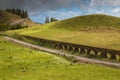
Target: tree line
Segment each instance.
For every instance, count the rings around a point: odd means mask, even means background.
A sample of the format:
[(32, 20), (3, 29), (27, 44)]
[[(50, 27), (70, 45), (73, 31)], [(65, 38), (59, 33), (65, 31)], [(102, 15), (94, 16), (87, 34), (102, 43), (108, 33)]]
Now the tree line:
[(0, 25), (0, 31), (1, 31), (14, 30), (18, 29), (27, 28), (29, 26), (20, 24), (15, 25), (3, 24), (5, 23), (1, 24)]
[(6, 11), (17, 15), (21, 17), (22, 18), (24, 18), (28, 17), (28, 12), (26, 10), (20, 9), (6, 9)]
[(58, 21), (58, 19), (56, 19), (52, 17), (52, 18), (46, 17), (45, 22), (46, 23), (48, 23)]

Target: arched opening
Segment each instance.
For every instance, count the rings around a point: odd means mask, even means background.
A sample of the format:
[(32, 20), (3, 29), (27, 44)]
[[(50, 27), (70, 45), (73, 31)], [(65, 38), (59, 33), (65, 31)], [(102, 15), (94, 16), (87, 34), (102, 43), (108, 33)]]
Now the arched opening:
[(85, 54), (86, 54), (88, 50), (87, 49), (83, 49), (85, 50)]
[(93, 56), (95, 53), (94, 49), (93, 51), (92, 49), (90, 52), (90, 56), (91, 54)]
[(41, 46), (43, 46), (45, 41), (43, 40), (41, 40), (40, 45)]
[(97, 57), (98, 55), (98, 51), (96, 50), (94, 50), (94, 57)]
[(116, 54), (115, 53), (111, 53), (110, 56), (111, 59), (116, 59)]
[(60, 48), (59, 44), (56, 44), (56, 49), (60, 49)]
[(118, 54), (116, 54), (116, 60), (119, 61), (120, 61), (120, 55)]
[(67, 45), (67, 49), (69, 52), (70, 48), (69, 45)]
[(107, 53), (104, 51), (102, 51), (100, 56), (102, 57), (100, 58), (107, 58)]
[(85, 49), (83, 48), (81, 48), (81, 52), (79, 53), (84, 54), (85, 53)]
[(86, 55), (90, 55), (91, 50), (89, 49), (87, 49)]
[(72, 50), (75, 51), (75, 47), (73, 45)]
[(78, 53), (81, 54), (81, 49), (80, 48), (76, 48), (78, 49)]
[(65, 50), (66, 50), (65, 45), (62, 45), (62, 49)]
[(105, 53), (107, 54), (107, 58), (110, 59), (111, 57), (111, 53)]

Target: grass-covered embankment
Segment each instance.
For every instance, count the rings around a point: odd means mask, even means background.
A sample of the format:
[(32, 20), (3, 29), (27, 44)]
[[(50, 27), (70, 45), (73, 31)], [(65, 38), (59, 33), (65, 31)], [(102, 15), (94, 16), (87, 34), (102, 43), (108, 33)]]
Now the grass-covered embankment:
[(40, 26), (38, 26), (30, 28), (19, 30), (6, 32), (9, 34), (14, 34), (18, 33), (19, 34), (32, 36), (37, 37), (53, 40), (61, 41), (66, 42), (74, 43), (79, 44), (92, 46), (106, 48), (118, 50), (120, 50), (120, 18), (111, 16), (103, 15), (89, 15), (85, 16), (79, 16), (77, 17), (64, 20), (51, 23)]
[(51, 54), (43, 52), (40, 52), (29, 49), (23, 47), (12, 43), (7, 41), (1, 37), (0, 38), (0, 74), (0, 79), (3, 80), (20, 80), (18, 79), (27, 80), (63, 80), (97, 80), (95, 79), (104, 80), (119, 80), (120, 78), (119, 73), (120, 75), (120, 70), (118, 69), (110, 68), (102, 66), (98, 66), (89, 64), (79, 64), (81, 65), (75, 64), (70, 64), (72, 63), (68, 61), (64, 59), (63, 59)]

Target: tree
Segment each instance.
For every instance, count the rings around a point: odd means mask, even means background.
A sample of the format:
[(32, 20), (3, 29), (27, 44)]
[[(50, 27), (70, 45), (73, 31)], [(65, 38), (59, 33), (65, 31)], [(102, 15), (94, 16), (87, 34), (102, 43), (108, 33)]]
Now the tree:
[(45, 23), (49, 23), (50, 21), (49, 22), (49, 17), (46, 17)]
[(58, 21), (58, 20), (52, 17), (51, 19), (50, 17), (50, 22)]
[(28, 14), (26, 10), (16, 9), (6, 9), (5, 11), (15, 14), (21, 17), (21, 18), (25, 18), (28, 17)]
[(26, 10), (24, 14), (25, 14), (25, 17), (28, 17), (28, 14)]

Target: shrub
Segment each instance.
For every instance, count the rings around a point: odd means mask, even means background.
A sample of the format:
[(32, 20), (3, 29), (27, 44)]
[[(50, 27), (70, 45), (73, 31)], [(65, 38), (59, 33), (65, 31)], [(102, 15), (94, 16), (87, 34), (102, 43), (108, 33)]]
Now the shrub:
[(13, 30), (18, 29), (27, 28), (29, 26), (20, 24), (14, 25), (2, 24), (0, 24), (0, 31)]

